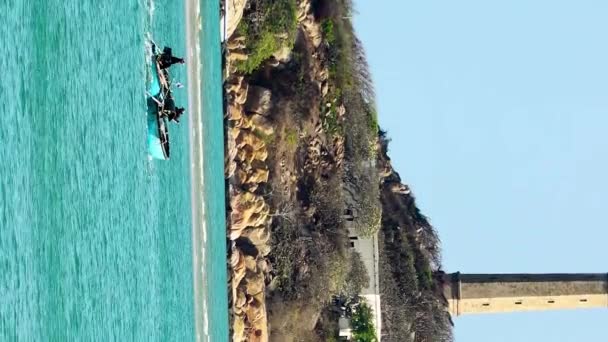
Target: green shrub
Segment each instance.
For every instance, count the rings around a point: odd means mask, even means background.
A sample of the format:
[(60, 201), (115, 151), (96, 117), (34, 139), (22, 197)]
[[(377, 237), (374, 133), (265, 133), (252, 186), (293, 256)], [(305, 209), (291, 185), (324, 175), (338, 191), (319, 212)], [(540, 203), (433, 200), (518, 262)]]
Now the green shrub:
[(256, 136), (265, 143), (266, 146), (269, 147), (274, 143), (275, 139), (275, 134), (265, 134), (265, 133), (258, 130), (254, 130), (253, 132), (255, 136)]
[(326, 42), (331, 45), (335, 42), (336, 37), (335, 37), (333, 20), (329, 19), (325, 19), (322, 23), (321, 26), (322, 32)]
[(279, 49), (280, 43), (273, 33), (269, 32), (263, 32), (259, 38), (251, 43), (250, 47), (251, 51), (247, 60), (243, 61), (239, 64), (237, 64), (237, 69), (244, 72), (249, 73), (253, 72), (262, 62), (268, 58)]
[(295, 150), (298, 144), (298, 131), (295, 129), (291, 129), (287, 128), (285, 132), (285, 138), (287, 145), (287, 147), (291, 150)]
[(336, 104), (332, 102), (328, 108), (327, 105), (321, 107), (322, 112), (324, 113), (323, 118), (323, 127), (328, 134), (332, 135), (339, 135), (343, 134), (342, 126), (338, 120), (338, 116)]
[(257, 69), (260, 65), (274, 53), (283, 47), (291, 47), (295, 39), (295, 35), (297, 26), (296, 7), (295, 0), (261, 0), (257, 2), (254, 10), (246, 15), (239, 25), (237, 32), (246, 37), (246, 41), (248, 53), (248, 59), (237, 64), (236, 66), (238, 70), (246, 73), (251, 73)]
[(373, 136), (376, 136), (379, 131), (378, 117), (377, 112), (374, 108), (371, 108), (368, 112), (368, 117), (369, 129), (373, 134)]
[(417, 274), (418, 284), (421, 289), (428, 290), (432, 289), (434, 285), (432, 274), (432, 270), (429, 262), (422, 254), (420, 250), (416, 249), (415, 252), (417, 254), (416, 259), (415, 266)]

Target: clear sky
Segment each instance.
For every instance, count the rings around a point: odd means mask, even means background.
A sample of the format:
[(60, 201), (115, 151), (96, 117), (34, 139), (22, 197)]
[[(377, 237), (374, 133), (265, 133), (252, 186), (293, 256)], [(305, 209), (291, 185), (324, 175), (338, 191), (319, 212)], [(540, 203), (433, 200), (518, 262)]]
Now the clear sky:
[[(358, 13), (354, 23), (365, 46), (375, 81), (381, 123), (392, 139), (390, 155), (396, 168), (415, 193), (419, 206), (439, 231), (443, 242), (443, 257), (445, 271), (479, 272), (607, 272), (608, 218), (607, 202), (608, 182), (608, 1), (572, 0), (446, 1), (430, 0), (356, 0)], [(608, 309), (602, 310), (471, 316), (456, 318), (455, 336), (458, 342), (607, 341)]]

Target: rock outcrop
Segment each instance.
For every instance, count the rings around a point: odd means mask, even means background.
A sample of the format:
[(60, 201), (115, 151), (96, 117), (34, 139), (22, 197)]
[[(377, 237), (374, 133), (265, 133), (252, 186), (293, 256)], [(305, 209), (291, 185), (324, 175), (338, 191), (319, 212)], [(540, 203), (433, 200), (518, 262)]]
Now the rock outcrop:
[[(227, 40), (226, 46), (227, 50), (226, 55), (226, 70), (228, 74), (232, 77), (234, 77), (236, 70), (236, 63), (247, 60), (248, 56), (246, 51), (245, 36), (236, 35)], [(246, 98), (247, 95), (246, 90), (243, 94)], [(246, 99), (239, 104), (243, 104)], [(234, 84), (230, 86), (236, 86)], [(242, 83), (242, 76), (241, 81)]]
[(316, 21), (312, 9), (312, 1), (301, 1), (298, 8), (297, 17), (299, 23), (304, 29), (311, 40), (314, 48), (318, 48), (321, 43), (323, 38), (320, 27)]
[(265, 297), (266, 285), (269, 281), (270, 267), (266, 258), (270, 250), (269, 243), (272, 218), (269, 206), (257, 190), (268, 182), (269, 172), (266, 162), (268, 155), (267, 145), (259, 136), (272, 134), (273, 128), (266, 116), (270, 106), (271, 95), (269, 90), (257, 87), (249, 87), (242, 76), (233, 76), (227, 80), (226, 85), (228, 100), (228, 109), (226, 114), (227, 128), (227, 150), (225, 164), (225, 173), (229, 183), (230, 208), (228, 237), (232, 242), (230, 265), (233, 342), (254, 341), (265, 342), (269, 339)]

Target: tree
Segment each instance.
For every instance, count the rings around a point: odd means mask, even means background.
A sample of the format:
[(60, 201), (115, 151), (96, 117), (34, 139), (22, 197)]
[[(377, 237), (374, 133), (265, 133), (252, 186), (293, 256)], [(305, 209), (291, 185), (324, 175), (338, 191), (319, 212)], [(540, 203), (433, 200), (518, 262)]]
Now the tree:
[(371, 308), (365, 301), (362, 301), (357, 308), (352, 317), (351, 320), (353, 339), (356, 342), (377, 342), (375, 326), (374, 327), (373, 316)]
[(355, 251), (352, 251), (351, 256), (351, 263), (349, 272), (347, 278), (348, 281), (346, 285), (346, 294), (350, 296), (355, 296), (360, 293), (363, 288), (369, 287), (370, 279), (362, 259), (359, 253)]

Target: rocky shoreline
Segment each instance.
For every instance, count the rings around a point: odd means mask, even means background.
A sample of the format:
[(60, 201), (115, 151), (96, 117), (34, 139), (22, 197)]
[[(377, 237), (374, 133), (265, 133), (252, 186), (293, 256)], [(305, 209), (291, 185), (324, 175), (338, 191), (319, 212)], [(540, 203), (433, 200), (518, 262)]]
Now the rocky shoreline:
[[(268, 152), (265, 142), (255, 133), (263, 132), (266, 134), (273, 129), (265, 120), (262, 113), (246, 111), (247, 103), (251, 103), (256, 95), (251, 95), (243, 76), (234, 76), (227, 80), (228, 112), (226, 117), (227, 131), (226, 177), (228, 181), (229, 209), (229, 224), (228, 237), (231, 242), (230, 271), (233, 341), (267, 341), (268, 337), (265, 301), (265, 286), (269, 272), (269, 265), (265, 257), (269, 251), (270, 226), (272, 219), (269, 206), (263, 196), (259, 194), (258, 189), (268, 182), (269, 171), (266, 163)], [(239, 241), (252, 247), (247, 249), (237, 246)], [(260, 97), (254, 99), (259, 102)]]

